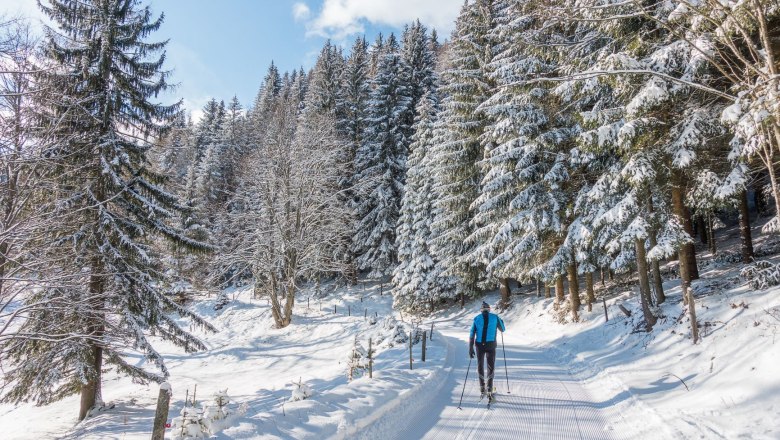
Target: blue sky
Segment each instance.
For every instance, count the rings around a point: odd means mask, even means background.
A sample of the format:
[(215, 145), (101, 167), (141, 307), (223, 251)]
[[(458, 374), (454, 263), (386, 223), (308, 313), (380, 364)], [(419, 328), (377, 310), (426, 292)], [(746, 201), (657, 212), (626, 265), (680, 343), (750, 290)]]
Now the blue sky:
[[(174, 70), (173, 81), (179, 84), (174, 95), (164, 99), (183, 98), (187, 108), (197, 118), (203, 105), (211, 97), (228, 100), (235, 94), (246, 108), (251, 104), (271, 61), (276, 63), (282, 71), (312, 67), (323, 44), (328, 38), (348, 48), (356, 35), (364, 33), (371, 40), (380, 32), (400, 31), (404, 24), (418, 18), (429, 27), (436, 27), (442, 41), (450, 32), (463, 0), (145, 0), (155, 12), (164, 12), (166, 17), (162, 28), (153, 39), (169, 39), (167, 68)], [(35, 0), (3, 0), (0, 14), (21, 14), (40, 19)]]

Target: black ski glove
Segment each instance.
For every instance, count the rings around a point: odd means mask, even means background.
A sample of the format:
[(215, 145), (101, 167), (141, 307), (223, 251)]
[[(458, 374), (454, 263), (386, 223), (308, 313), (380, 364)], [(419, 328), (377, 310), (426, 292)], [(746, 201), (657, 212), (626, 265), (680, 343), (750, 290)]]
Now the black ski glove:
[(469, 348), (469, 357), (473, 359), (475, 357), (475, 353), (473, 345), (470, 345)]

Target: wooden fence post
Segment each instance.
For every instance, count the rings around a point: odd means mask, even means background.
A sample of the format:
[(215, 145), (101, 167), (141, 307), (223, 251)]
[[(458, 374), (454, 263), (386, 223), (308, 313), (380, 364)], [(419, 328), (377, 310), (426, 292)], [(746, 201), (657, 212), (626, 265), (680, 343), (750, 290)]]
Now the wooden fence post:
[(163, 440), (165, 436), (166, 425), (169, 411), (169, 406), (171, 394), (171, 385), (167, 382), (163, 382), (160, 386), (152, 433), (151, 440)]
[(413, 368), (413, 356), (412, 349), (413, 345), (412, 334), (412, 330), (410, 330), (409, 335), (409, 354), (410, 370), (414, 369)]
[(423, 332), (422, 347), (422, 357), (421, 361), (424, 362), (426, 361), (426, 350), (427, 332), (425, 331)]
[(372, 342), (372, 338), (369, 338), (369, 348), (368, 352), (369, 364), (369, 378), (372, 378), (373, 366), (373, 357)]

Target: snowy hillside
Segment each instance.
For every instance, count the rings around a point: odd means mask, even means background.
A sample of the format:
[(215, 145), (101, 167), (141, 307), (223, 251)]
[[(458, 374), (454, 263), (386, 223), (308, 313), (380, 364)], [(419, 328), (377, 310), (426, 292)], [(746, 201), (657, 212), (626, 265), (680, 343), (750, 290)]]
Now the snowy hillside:
[[(666, 285), (671, 297), (661, 309), (661, 320), (651, 334), (632, 331), (641, 315), (636, 298), (629, 290), (606, 302), (610, 319), (607, 323), (600, 303), (578, 323), (559, 324), (552, 300), (525, 294), (514, 296), (514, 306), (502, 314), (508, 326), (505, 341), (507, 367), (499, 351), (496, 376), (499, 400), (489, 414), (478, 400), (472, 364), (461, 411), (456, 410), (468, 364), (466, 349), (467, 328), (477, 304), (438, 313), (419, 328), (426, 329), (435, 320), (433, 341), (427, 341), (427, 361), (420, 362), (421, 343), (414, 346), (414, 370), (408, 370), (408, 347), (402, 337), (411, 326), (390, 313), (391, 296), (379, 294), (379, 285), (357, 286), (323, 294), (322, 298), (299, 296), (295, 323), (282, 330), (274, 329), (267, 302), (252, 299), (248, 289), (229, 293), (235, 298), (224, 310), (213, 311), (214, 299), (203, 299), (192, 306), (220, 330), (215, 334), (199, 333), (210, 349), (189, 357), (171, 346), (162, 353), (168, 358), (173, 390), (170, 419), (180, 412), (187, 392), (203, 403), (225, 388), (237, 414), (216, 438), (441, 438), (479, 437), (489, 429), (493, 438), (517, 438), (518, 433), (541, 438), (659, 438), (776, 438), (780, 425), (775, 395), (780, 384), (776, 371), (780, 359), (775, 340), (780, 324), (780, 289), (756, 292), (739, 283), (730, 289), (736, 268), (732, 266), (709, 269), (697, 286), (703, 341), (692, 346), (689, 327), (679, 305), (679, 290), (673, 282)], [(157, 391), (157, 386), (137, 386), (122, 377), (106, 380), (104, 399), (114, 406), (75, 426), (75, 397), (41, 408), (0, 406), (0, 425), (6, 438), (141, 439), (149, 436)], [(366, 347), (370, 336), (378, 349), (373, 379), (361, 378), (347, 382), (347, 360), (356, 337)], [(292, 383), (301, 380), (314, 391), (309, 399), (291, 403)], [(634, 312), (631, 319), (624, 316), (616, 306), (621, 303)]]

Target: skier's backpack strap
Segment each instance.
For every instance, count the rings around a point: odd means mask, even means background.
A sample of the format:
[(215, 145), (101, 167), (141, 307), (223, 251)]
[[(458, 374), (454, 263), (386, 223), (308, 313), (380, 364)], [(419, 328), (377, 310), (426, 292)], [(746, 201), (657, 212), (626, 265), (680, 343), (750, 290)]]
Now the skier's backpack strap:
[(483, 313), (483, 320), (484, 320), (482, 332), (482, 338), (481, 342), (484, 343), (482, 344), (487, 343), (488, 326), (489, 318), (489, 313)]

